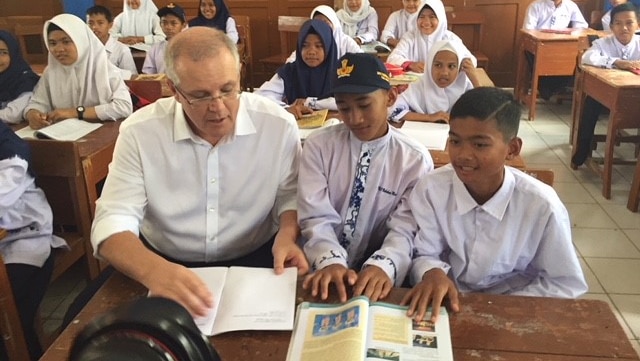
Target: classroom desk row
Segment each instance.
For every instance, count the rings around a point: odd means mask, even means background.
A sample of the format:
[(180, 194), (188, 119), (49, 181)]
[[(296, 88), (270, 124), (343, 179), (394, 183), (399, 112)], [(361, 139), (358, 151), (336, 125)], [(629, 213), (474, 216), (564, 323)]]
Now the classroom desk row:
[[(581, 300), (478, 294), (463, 294), (460, 299), (461, 311), (450, 316), (450, 322), (454, 359), (458, 361), (484, 360), (525, 361), (543, 360), (556, 361), (605, 360), (640, 360), (607, 303), (599, 300)], [(117, 306), (146, 295), (147, 291), (143, 286), (116, 271), (42, 356), (41, 361), (58, 361), (67, 360), (74, 338), (90, 321)], [(285, 361), (291, 335), (290, 331), (238, 331), (210, 337), (210, 340), (224, 361)], [(394, 288), (385, 301), (398, 304), (408, 289)], [(295, 303), (313, 300), (309, 292), (302, 289), (299, 281)], [(266, 295), (254, 295), (258, 299)]]

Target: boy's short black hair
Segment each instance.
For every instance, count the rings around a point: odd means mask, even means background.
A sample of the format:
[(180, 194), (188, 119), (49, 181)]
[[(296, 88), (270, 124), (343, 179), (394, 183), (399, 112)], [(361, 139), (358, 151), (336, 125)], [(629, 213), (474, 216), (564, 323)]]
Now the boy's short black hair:
[(47, 35), (54, 31), (65, 31), (57, 25), (53, 23), (50, 23), (47, 28)]
[(626, 3), (618, 5), (612, 9), (610, 14), (611, 16), (611, 22), (612, 24), (615, 19), (615, 15), (622, 12), (634, 12), (637, 20), (639, 16), (638, 9), (633, 3), (629, 2)]
[(450, 122), (457, 118), (472, 117), (482, 121), (496, 119), (498, 129), (503, 135), (504, 140), (508, 141), (517, 136), (521, 114), (521, 107), (515, 100), (512, 94), (499, 88), (493, 87), (480, 87), (469, 90), (465, 93), (456, 101), (451, 110), (450, 115)]
[(91, 15), (100, 15), (100, 14), (104, 15), (106, 19), (109, 23), (113, 23), (113, 18), (112, 14), (109, 9), (103, 6), (99, 5), (96, 5), (91, 7), (86, 11), (86, 15), (90, 16)]

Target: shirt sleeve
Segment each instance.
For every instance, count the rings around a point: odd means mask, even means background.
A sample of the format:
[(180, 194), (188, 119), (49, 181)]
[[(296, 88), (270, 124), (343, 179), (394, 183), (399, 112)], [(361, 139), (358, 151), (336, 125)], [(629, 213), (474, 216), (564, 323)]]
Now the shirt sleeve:
[(538, 12), (537, 14), (537, 9), (535, 5), (535, 1), (528, 6), (523, 23), (523, 29), (533, 30), (537, 28), (537, 24), (539, 16)]
[(610, 17), (611, 11), (607, 11), (602, 17), (601, 20), (602, 26), (604, 31), (610, 31), (611, 15)]
[(18, 157), (14, 157), (12, 158), (0, 160), (0, 220), (13, 208), (15, 204), (33, 181), (28, 177), (27, 170), (28, 164), (25, 160)]
[(344, 42), (344, 47), (345, 49), (344, 53), (361, 53), (365, 51), (357, 44), (357, 43), (353, 38), (346, 36), (342, 37), (342, 38)]
[(158, 16), (154, 16), (152, 20), (152, 34), (149, 34), (144, 36), (144, 40), (145, 44), (152, 44), (161, 42), (165, 40), (166, 36), (163, 31), (160, 25), (160, 20)]
[(233, 42), (237, 44), (239, 39), (239, 35), (237, 29), (235, 20), (231, 17), (229, 17), (226, 23), (226, 34)]
[(589, 26), (578, 6), (574, 4), (573, 6), (573, 10), (571, 16), (571, 27), (574, 28), (588, 28)]
[(389, 39), (393, 38), (397, 38), (398, 20), (397, 12), (390, 13), (390, 15), (380, 36), (380, 41), (386, 44)]
[(129, 79), (133, 75), (137, 75), (138, 73), (136, 65), (131, 52), (127, 47), (126, 51), (122, 51), (120, 54), (119, 64), (117, 66), (121, 69), (125, 70), (129, 72), (129, 77), (123, 77), (123, 79)]
[(361, 39), (362, 43), (369, 43), (375, 41), (378, 37), (379, 33), (378, 24), (378, 17), (377, 13), (374, 9), (366, 19), (362, 20), (365, 22), (365, 32), (356, 36)]
[(595, 40), (592, 45), (582, 56), (582, 63), (588, 65), (612, 69), (615, 61), (619, 59), (618, 57), (614, 57), (609, 55), (605, 48), (605, 44), (606, 38)]
[(23, 112), (23, 116), (26, 120), (26, 115), (29, 110), (33, 109), (37, 110), (42, 113), (48, 113), (51, 109), (51, 100), (49, 92), (49, 81), (46, 71), (38, 82), (34, 88), (33, 93), (28, 103)]
[(114, 120), (123, 119), (131, 115), (133, 107), (132, 104), (131, 96), (124, 82), (113, 65), (109, 64), (114, 67), (110, 69), (110, 75), (109, 80), (112, 91), (112, 97), (110, 102), (105, 104), (100, 104), (94, 108), (99, 119), (103, 121), (108, 120)]
[(5, 123), (10, 124), (16, 124), (22, 122), (23, 118), (23, 112), (29, 102), (32, 92), (24, 92), (15, 99), (11, 101), (2, 109), (0, 109), (0, 120)]
[(259, 88), (254, 91), (255, 93), (268, 98), (272, 100), (282, 106), (288, 105), (284, 101), (284, 82), (282, 78), (280, 78), (278, 74), (274, 74), (272, 78), (264, 83)]
[(298, 132), (298, 128), (293, 115), (289, 113), (285, 113), (285, 117), (290, 117), (291, 121), (290, 125), (286, 130), (283, 136), (285, 140), (284, 145), (285, 148), (282, 152), (285, 158), (282, 163), (282, 167), (279, 176), (280, 181), (276, 195), (275, 208), (277, 220), (283, 212), (291, 210), (297, 210), (297, 190), (299, 165), (302, 148), (301, 150), (300, 136)]
[(328, 97), (323, 99), (319, 99), (316, 97), (307, 97), (304, 105), (310, 108), (315, 110), (324, 109), (328, 109), (332, 111), (337, 111), (337, 106), (334, 97)]
[(141, 71), (145, 74), (158, 74), (156, 65), (155, 56), (157, 55), (156, 51), (156, 47), (152, 47), (147, 53)]
[(388, 120), (393, 122), (400, 123), (405, 115), (411, 111), (410, 105), (408, 104), (406, 92), (415, 91), (420, 87), (410, 87), (404, 92), (397, 97), (396, 102), (392, 106), (388, 108)]
[(411, 33), (409, 32), (402, 36), (396, 47), (392, 50), (387, 59), (387, 62), (398, 66), (402, 66), (402, 64), (408, 61), (417, 61), (414, 59), (409, 59), (409, 55), (411, 46), (413, 46), (412, 42), (407, 35)]
[(112, 37), (116, 38), (117, 39), (123, 36), (121, 32), (122, 24), (122, 13), (116, 16), (113, 21), (113, 25), (109, 31)]

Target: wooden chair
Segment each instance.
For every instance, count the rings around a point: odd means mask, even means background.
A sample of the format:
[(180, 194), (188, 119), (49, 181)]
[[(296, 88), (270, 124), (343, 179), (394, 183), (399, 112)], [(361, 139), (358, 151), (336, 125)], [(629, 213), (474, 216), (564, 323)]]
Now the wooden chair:
[[(279, 66), (285, 63), (286, 60), (296, 48), (297, 33), (298, 33), (303, 23), (309, 19), (308, 17), (296, 16), (278, 16), (278, 29), (280, 33), (280, 53), (259, 60), (266, 65)], [(293, 37), (294, 41), (290, 41)]]
[(19, 42), (24, 59), (30, 64), (47, 64), (48, 58), (48, 51), (46, 47), (42, 36), (43, 26), (42, 24), (25, 24), (19, 23), (14, 26), (14, 32)]
[(484, 14), (478, 11), (466, 10), (464, 11), (454, 11), (446, 13), (449, 30), (452, 31), (462, 38), (464, 43), (476, 58), (477, 60), (477, 66), (488, 70), (489, 60), (487, 56), (481, 51), (482, 43), (483, 27), (485, 20)]
[(0, 335), (4, 343), (8, 358), (8, 361), (18, 361), (29, 360), (29, 355), (26, 342), (10, 282), (2, 256), (0, 256)]
[(554, 174), (553, 170), (547, 169), (541, 169), (527, 168), (523, 170), (526, 174), (527, 174), (537, 179), (550, 186), (553, 186), (554, 178)]
[(251, 33), (250, 20), (249, 16), (235, 15), (234, 18), (236, 22), (236, 26), (239, 36), (239, 40), (237, 45), (240, 57), (240, 61), (242, 66), (241, 73), (241, 82), (242, 88), (253, 92), (253, 76), (252, 63), (253, 59), (252, 54), (252, 46)]
[(632, 182), (627, 205), (627, 208), (633, 212), (637, 212), (639, 207), (640, 199), (640, 161), (637, 161), (633, 180)]
[(154, 102), (158, 99), (162, 97), (162, 84), (160, 80), (125, 80), (125, 83), (131, 92), (151, 102)]

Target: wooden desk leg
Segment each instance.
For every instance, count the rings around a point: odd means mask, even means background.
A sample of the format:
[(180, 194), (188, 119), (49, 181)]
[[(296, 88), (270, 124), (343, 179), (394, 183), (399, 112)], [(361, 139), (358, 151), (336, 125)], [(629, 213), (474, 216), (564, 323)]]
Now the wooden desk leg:
[(526, 59), (524, 53), (525, 51), (524, 46), (521, 42), (518, 52), (518, 59), (516, 77), (516, 82), (514, 90), (514, 94), (515, 98), (518, 102), (523, 102), (526, 97), (526, 93), (527, 89), (526, 84), (526, 64), (525, 66)]
[(535, 118), (536, 107), (537, 101), (537, 92), (539, 79), (537, 61), (538, 57), (537, 54), (533, 54), (533, 67), (531, 85), (531, 93), (528, 98), (529, 103), (529, 107), (528, 120), (532, 122)]
[(637, 212), (640, 201), (640, 161), (638, 161), (636, 165), (636, 170), (635, 168), (634, 176), (631, 187), (628, 201), (627, 208), (633, 212)]
[(614, 104), (611, 108), (607, 134), (606, 137), (604, 154), (602, 178), (603, 182), (602, 194), (605, 199), (611, 199), (612, 168), (612, 165), (614, 156), (613, 151), (614, 153), (615, 138), (617, 130), (614, 123), (617, 118), (615, 113), (616, 105)]

